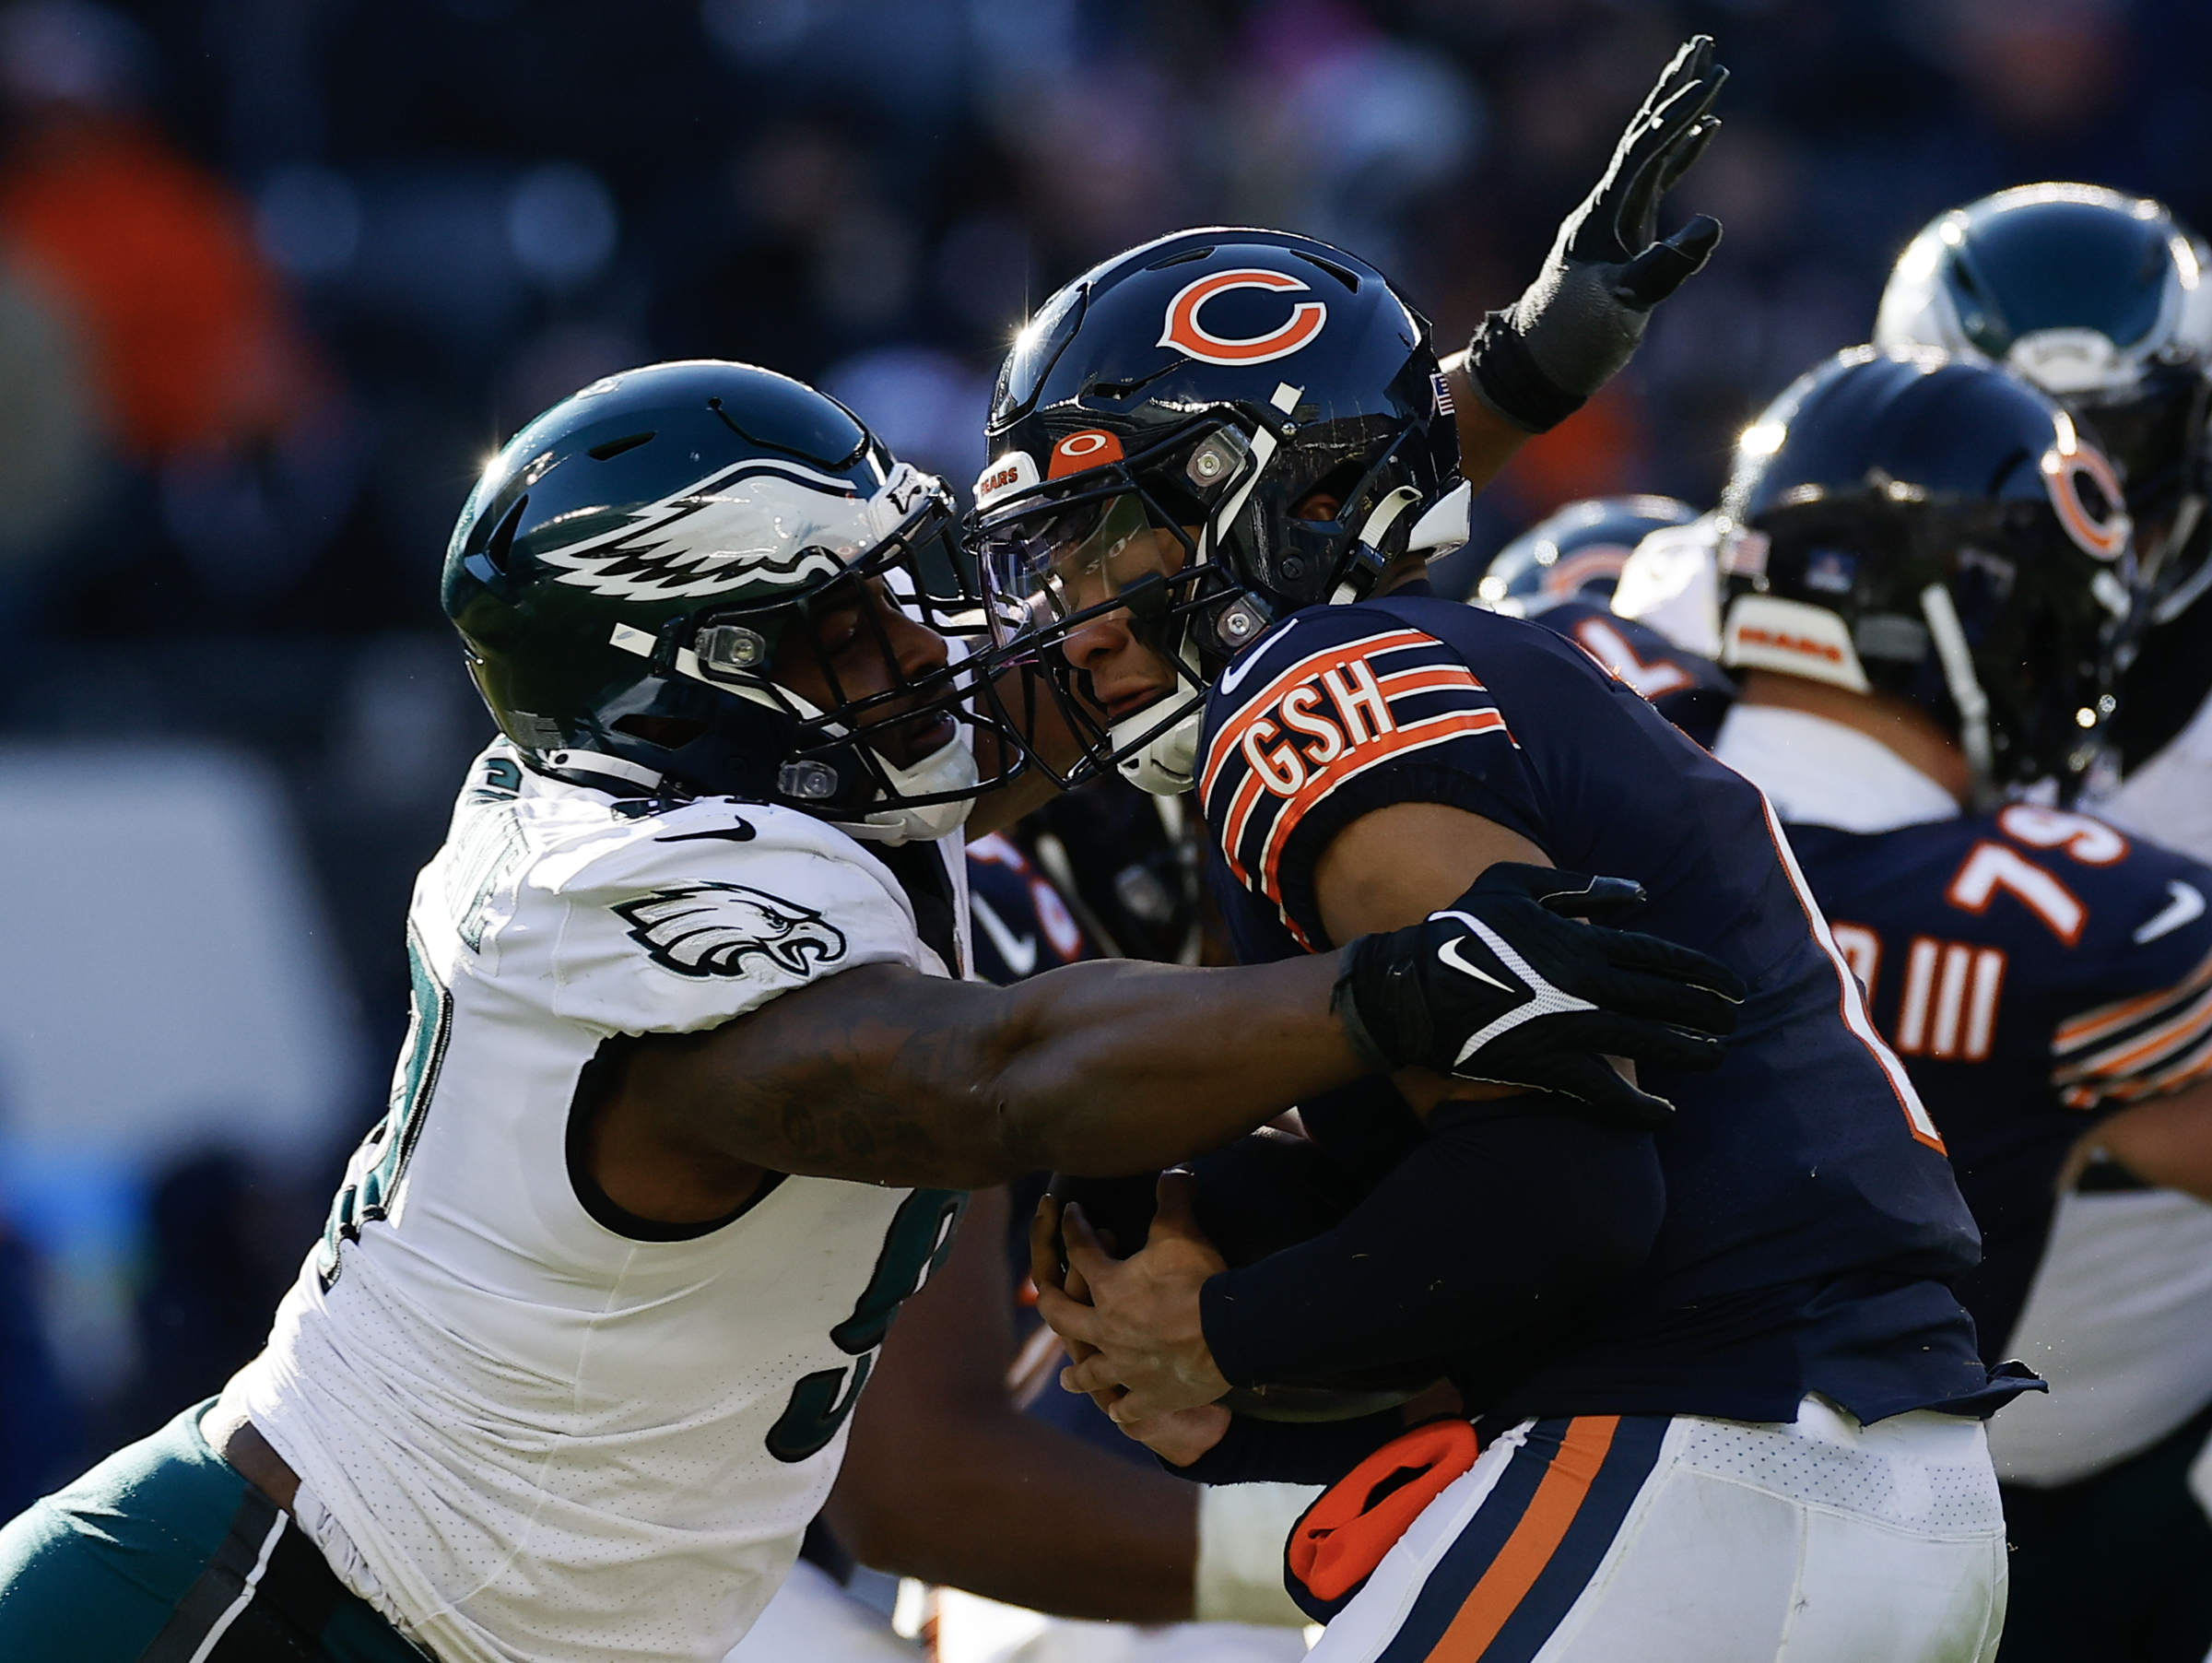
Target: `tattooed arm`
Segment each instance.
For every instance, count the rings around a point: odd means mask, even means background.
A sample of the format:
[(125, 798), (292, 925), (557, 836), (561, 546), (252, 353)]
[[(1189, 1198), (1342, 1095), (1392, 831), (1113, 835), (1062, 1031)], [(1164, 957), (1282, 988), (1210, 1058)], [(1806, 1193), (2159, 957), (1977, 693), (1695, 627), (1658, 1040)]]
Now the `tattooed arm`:
[(771, 1171), (897, 1185), (976, 1188), (1043, 1168), (1109, 1176), (1171, 1165), (1250, 1130), (1298, 1100), (1364, 1074), (1329, 1003), (1337, 961), (1331, 956), (1225, 971), (1114, 961), (1073, 965), (1006, 988), (936, 978), (892, 966), (860, 967), (783, 996), (717, 1030), (638, 1041), (583, 1132), (592, 1174), (613, 1202), (647, 1220), (690, 1223), (726, 1215)]

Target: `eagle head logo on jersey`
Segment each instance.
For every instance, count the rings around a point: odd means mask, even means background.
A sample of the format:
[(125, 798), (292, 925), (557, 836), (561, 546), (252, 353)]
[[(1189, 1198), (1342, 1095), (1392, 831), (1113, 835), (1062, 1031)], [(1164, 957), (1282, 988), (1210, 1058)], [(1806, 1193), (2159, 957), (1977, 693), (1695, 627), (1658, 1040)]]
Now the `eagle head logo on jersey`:
[(837, 962), (848, 950), (844, 935), (812, 908), (756, 889), (731, 883), (701, 882), (656, 890), (641, 899), (614, 904), (613, 910), (629, 924), (631, 936), (646, 949), (654, 962), (677, 973), (693, 978), (738, 977), (749, 973), (750, 961), (763, 959), (783, 974), (806, 979), (817, 966)]
[(656, 600), (709, 596), (756, 584), (784, 590), (835, 572), (882, 540), (925, 494), (927, 481), (911, 466), (900, 465), (873, 499), (860, 498), (846, 481), (788, 461), (754, 458), (720, 470), (630, 512), (620, 526), (538, 551), (547, 564), (563, 569), (558, 581), (620, 599)]

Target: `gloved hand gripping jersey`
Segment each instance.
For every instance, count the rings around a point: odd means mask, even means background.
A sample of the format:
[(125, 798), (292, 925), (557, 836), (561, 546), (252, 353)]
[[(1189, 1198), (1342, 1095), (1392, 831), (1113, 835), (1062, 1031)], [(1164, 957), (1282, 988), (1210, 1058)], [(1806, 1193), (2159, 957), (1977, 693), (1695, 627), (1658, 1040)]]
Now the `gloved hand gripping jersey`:
[(1411, 1064), (1465, 1079), (1524, 1086), (1570, 1097), (1630, 1126), (1658, 1130), (1672, 1122), (1673, 1104), (1631, 1084), (1602, 1059), (1612, 1055), (1676, 1068), (1718, 1067), (1747, 989), (1733, 971), (1704, 954), (1651, 936), (1576, 921), (1620, 912), (1643, 901), (1642, 888), (1630, 881), (1504, 862), (1491, 867), (1457, 902), (1414, 926), (1357, 938), (1345, 949), (1334, 1003), (1355, 1044), (1379, 1072)]

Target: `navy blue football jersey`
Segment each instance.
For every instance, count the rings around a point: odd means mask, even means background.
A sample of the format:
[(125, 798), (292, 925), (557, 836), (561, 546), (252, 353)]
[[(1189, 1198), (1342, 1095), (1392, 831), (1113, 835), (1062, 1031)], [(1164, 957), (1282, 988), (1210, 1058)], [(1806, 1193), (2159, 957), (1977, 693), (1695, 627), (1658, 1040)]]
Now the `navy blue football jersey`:
[(967, 850), (973, 962), (978, 978), (1003, 985), (1097, 955), (1089, 940), (1062, 896), (1018, 845), (1001, 834), (994, 833), (969, 842)]
[(1578, 643), (1613, 675), (1644, 697), (1675, 725), (1709, 749), (1738, 692), (1734, 679), (1713, 661), (1680, 649), (1643, 623), (1619, 617), (1599, 603), (1577, 600), (1559, 603), (1538, 615), (1543, 625)]
[(2212, 871), (2189, 858), (2129, 838), (2091, 817), (2019, 804), (1997, 811), (1870, 834), (1794, 825), (1787, 832), (1877, 1022), (1906, 1064), (1949, 1147), (1962, 1189), (1984, 1235), (1984, 1261), (1959, 1285), (1994, 1359), (2012, 1331), (2042, 1253), (2054, 1204), (2053, 1183), (2069, 1150), (2104, 1111), (2193, 1083), (2212, 1069)]
[(1506, 1395), (1516, 1414), (1688, 1413), (1787, 1421), (1806, 1390), (1820, 1390), (1867, 1420), (1985, 1391), (1971, 1325), (1948, 1287), (1977, 1262), (1978, 1240), (1936, 1130), (1902, 1067), (1878, 1037), (1761, 793), (1671, 726), (1637, 691), (1549, 628), (1437, 599), (1422, 586), (1359, 605), (1307, 610), (1280, 622), (1233, 665), (1209, 696), (1202, 749), (1201, 802), (1220, 858), (1219, 897), (1242, 956), (1264, 961), (1332, 947), (1316, 908), (1312, 868), (1337, 830), (1370, 810), (1409, 800), (1461, 807), (1528, 837), (1560, 868), (1634, 879), (1650, 897), (1633, 926), (1717, 956), (1752, 990), (1723, 1067), (1708, 1074), (1646, 1069), (1645, 1081), (1682, 1111), (1657, 1143), (1669, 1200), (1659, 1239), (1638, 1278)]

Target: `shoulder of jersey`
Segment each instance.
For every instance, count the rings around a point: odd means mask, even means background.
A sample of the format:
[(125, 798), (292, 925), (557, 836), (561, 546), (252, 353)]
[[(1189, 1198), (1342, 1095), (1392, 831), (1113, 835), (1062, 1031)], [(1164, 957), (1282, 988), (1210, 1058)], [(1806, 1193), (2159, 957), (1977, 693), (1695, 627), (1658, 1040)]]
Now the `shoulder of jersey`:
[(2073, 949), (2067, 956), (2090, 974), (2147, 983), (2171, 982), (2177, 959), (2194, 960), (2212, 948), (2212, 870), (2189, 857), (2125, 833), (2091, 815), (2027, 804), (2017, 804), (1952, 822), (1959, 855), (1943, 892), (1950, 907), (1978, 915), (2008, 916), (2041, 943)]

